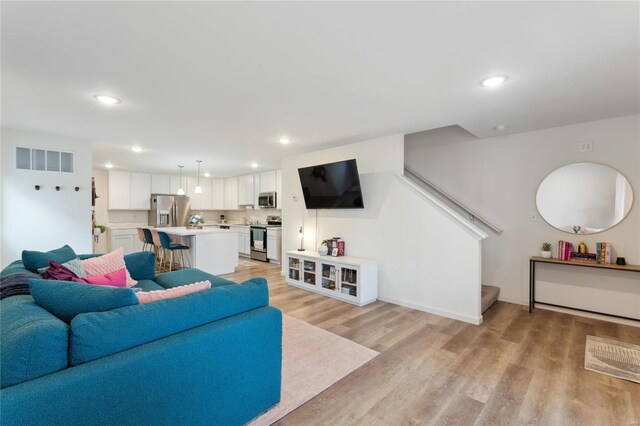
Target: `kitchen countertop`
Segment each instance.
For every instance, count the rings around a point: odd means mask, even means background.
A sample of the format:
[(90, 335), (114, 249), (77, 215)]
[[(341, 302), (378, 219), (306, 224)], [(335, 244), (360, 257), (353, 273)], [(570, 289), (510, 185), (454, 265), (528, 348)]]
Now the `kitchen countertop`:
[(207, 227), (212, 227), (227, 226), (231, 227), (248, 228), (250, 227), (250, 225), (240, 224), (220, 223), (206, 223), (202, 226)]
[(212, 226), (201, 229), (191, 229), (184, 227), (170, 227), (160, 228), (161, 231), (171, 235), (184, 236), (195, 236), (205, 234), (221, 233), (225, 233), (230, 232), (229, 230), (217, 228)]

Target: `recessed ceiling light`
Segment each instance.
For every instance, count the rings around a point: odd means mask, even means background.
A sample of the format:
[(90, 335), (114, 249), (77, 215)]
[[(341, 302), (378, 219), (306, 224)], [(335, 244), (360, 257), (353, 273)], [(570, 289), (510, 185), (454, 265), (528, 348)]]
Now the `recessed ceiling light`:
[(143, 151), (142, 147), (138, 146), (133, 146), (131, 149), (133, 152), (138, 153), (142, 152)]
[(507, 126), (503, 124), (499, 124), (494, 127), (494, 129), (498, 131), (502, 131), (506, 129)]
[(208, 178), (209, 176), (210, 178), (210, 173), (206, 172), (205, 171), (204, 176)]
[(114, 167), (112, 163), (106, 163), (105, 166), (105, 168), (110, 169)]
[(279, 139), (279, 142), (282, 144), (286, 144), (290, 143), (290, 139), (286, 137), (283, 137)]
[(106, 105), (113, 105), (121, 103), (120, 99), (111, 96), (105, 95), (94, 95), (95, 99), (102, 103)]
[(502, 84), (506, 81), (508, 77), (505, 75), (499, 75), (495, 76), (492, 76), (482, 80), (480, 84), (484, 87), (496, 87)]
[(258, 166), (259, 165), (255, 162), (252, 162), (250, 166), (253, 168), (257, 168)]

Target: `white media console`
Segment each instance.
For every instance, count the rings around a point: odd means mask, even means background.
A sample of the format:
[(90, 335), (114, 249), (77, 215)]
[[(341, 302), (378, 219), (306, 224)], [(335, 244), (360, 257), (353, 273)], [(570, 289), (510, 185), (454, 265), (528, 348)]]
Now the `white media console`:
[(344, 256), (336, 257), (320, 255), (316, 252), (302, 251), (288, 251), (286, 262), (287, 267), (286, 276), (286, 282), (290, 285), (348, 302), (360, 306), (374, 302), (377, 298), (377, 264), (370, 260)]

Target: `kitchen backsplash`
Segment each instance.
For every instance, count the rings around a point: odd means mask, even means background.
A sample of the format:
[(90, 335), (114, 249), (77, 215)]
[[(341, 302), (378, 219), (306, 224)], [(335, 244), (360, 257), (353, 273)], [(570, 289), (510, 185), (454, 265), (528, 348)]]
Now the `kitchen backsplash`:
[(127, 211), (123, 210), (108, 210), (108, 223), (148, 223), (148, 211), (146, 210)]
[[(205, 217), (206, 222), (211, 223), (215, 223), (219, 222), (221, 214), (225, 214), (227, 221), (236, 222), (240, 222), (247, 221), (251, 219), (255, 222), (266, 223), (266, 217), (269, 215), (281, 215), (281, 210), (273, 209), (249, 209), (245, 211), (236, 211), (206, 210), (200, 211), (192, 209), (192, 213), (201, 214)], [(117, 210), (108, 210), (108, 223), (137, 223), (144, 224), (148, 223), (148, 211), (144, 210), (131, 211)]]
[[(226, 222), (245, 222), (251, 219), (254, 222), (266, 223), (267, 216), (272, 215), (281, 215), (281, 210), (273, 209), (246, 209), (248, 210), (218, 211), (201, 211), (207, 222), (219, 222), (221, 214), (225, 214)], [(200, 213), (199, 211), (193, 212)]]

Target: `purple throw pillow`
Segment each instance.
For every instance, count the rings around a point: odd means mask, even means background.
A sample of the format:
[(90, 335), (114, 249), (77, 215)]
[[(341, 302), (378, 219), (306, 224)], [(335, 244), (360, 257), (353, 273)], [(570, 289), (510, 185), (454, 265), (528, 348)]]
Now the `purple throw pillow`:
[(78, 277), (75, 273), (68, 268), (59, 263), (55, 262), (54, 260), (50, 260), (50, 267), (44, 272), (43, 278), (47, 280), (70, 281)]

